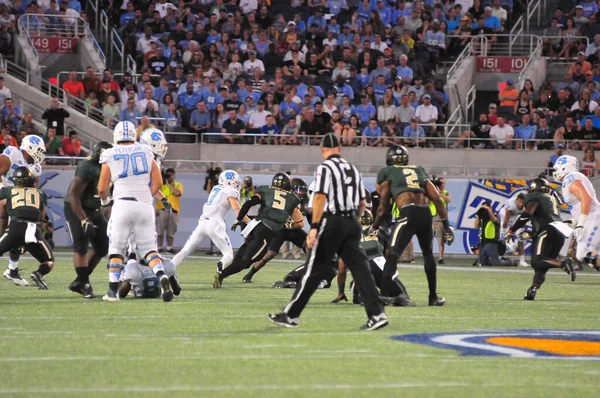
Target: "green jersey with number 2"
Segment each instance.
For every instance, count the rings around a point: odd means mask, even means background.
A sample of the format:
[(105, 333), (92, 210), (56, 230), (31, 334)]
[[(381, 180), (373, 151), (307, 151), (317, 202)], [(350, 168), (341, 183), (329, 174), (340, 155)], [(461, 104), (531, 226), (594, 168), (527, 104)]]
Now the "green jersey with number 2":
[(376, 183), (381, 184), (387, 181), (390, 183), (390, 190), (392, 198), (394, 199), (399, 195), (406, 192), (426, 193), (425, 186), (429, 178), (426, 172), (421, 166), (409, 165), (404, 166), (398, 165), (394, 165), (383, 168), (378, 174)]
[(257, 219), (261, 221), (276, 233), (282, 229), (289, 218), (300, 203), (300, 200), (294, 193), (270, 186), (260, 186), (256, 188), (255, 193), (261, 196), (261, 205)]
[(0, 200), (6, 199), (6, 211), (11, 220), (12, 221), (17, 219), (32, 222), (40, 222), (42, 208), (46, 205), (47, 199), (46, 194), (42, 191), (36, 188), (30, 187), (5, 187), (0, 190)]

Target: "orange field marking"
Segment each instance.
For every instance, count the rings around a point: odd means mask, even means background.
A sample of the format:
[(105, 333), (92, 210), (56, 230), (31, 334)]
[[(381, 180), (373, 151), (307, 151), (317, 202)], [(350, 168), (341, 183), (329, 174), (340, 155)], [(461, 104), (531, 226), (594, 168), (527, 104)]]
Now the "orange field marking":
[(600, 342), (564, 340), (545, 339), (510, 337), (492, 337), (487, 339), (487, 342), (498, 345), (534, 350), (543, 351), (554, 354), (569, 356), (593, 356), (600, 355)]

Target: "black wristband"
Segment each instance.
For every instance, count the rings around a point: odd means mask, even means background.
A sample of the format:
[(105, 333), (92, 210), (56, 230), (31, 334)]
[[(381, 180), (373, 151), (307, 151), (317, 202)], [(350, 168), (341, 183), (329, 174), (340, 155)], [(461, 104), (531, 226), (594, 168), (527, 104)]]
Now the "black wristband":
[(311, 229), (319, 229), (321, 225), (321, 221), (317, 222), (319, 223), (311, 222)]
[(441, 219), (444, 229), (447, 230), (449, 229), (449, 223), (447, 219), (443, 219), (442, 221)]

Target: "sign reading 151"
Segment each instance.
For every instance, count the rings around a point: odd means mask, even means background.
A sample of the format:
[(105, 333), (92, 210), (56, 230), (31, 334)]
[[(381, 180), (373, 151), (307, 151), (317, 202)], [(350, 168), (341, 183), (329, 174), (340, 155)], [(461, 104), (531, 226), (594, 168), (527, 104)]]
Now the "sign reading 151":
[(523, 70), (529, 57), (477, 57), (477, 72), (485, 72), (508, 73), (517, 73)]
[(77, 39), (75, 38), (42, 37), (36, 36), (32, 36), (31, 39), (34, 46), (38, 53), (77, 53)]

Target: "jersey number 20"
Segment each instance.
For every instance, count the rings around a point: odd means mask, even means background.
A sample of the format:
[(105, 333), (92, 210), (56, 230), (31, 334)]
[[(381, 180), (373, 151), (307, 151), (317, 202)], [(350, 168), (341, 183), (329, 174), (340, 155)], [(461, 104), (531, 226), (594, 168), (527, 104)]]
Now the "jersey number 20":
[(13, 209), (24, 206), (29, 207), (39, 208), (40, 202), (40, 198), (38, 190), (32, 189), (14, 188), (12, 191), (13, 195), (11, 199), (11, 205)]

